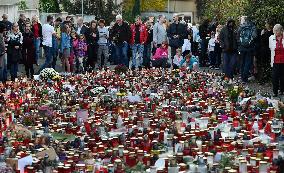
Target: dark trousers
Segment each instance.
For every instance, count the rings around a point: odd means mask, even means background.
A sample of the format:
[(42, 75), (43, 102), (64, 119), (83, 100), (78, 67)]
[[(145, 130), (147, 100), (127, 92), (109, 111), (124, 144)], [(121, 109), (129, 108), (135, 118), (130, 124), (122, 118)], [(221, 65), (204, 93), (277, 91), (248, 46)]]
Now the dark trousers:
[(18, 63), (12, 63), (10, 64), (10, 68), (11, 80), (14, 81), (15, 81), (15, 78), (17, 78), (18, 67)]
[(92, 71), (95, 67), (95, 63), (97, 58), (96, 49), (97, 51), (97, 46), (95, 45), (88, 45), (88, 51), (87, 49), (88, 53), (88, 57), (86, 62), (86, 66), (88, 66), (84, 69), (86, 69), (90, 68)]
[(243, 82), (248, 82), (248, 78), (253, 65), (253, 55), (251, 51), (242, 51), (240, 55), (241, 65), (241, 77)]
[(211, 66), (215, 66), (216, 62), (216, 58), (215, 53), (214, 51), (210, 51), (209, 54), (209, 58), (210, 64)]
[(145, 68), (150, 68), (150, 64), (151, 52), (151, 44), (146, 44), (144, 45), (143, 60), (143, 64)]
[(204, 39), (202, 39), (201, 44), (201, 53), (200, 58), (199, 62), (200, 60), (200, 65), (201, 67), (205, 67), (206, 66), (206, 62), (208, 58), (207, 51), (208, 44), (208, 40)]
[(27, 78), (33, 78), (34, 73), (34, 69), (33, 64), (25, 64), (25, 69)]
[(173, 61), (175, 54), (176, 56), (176, 50), (179, 49), (175, 47), (171, 47), (171, 58)]
[(160, 58), (162, 59), (154, 60), (152, 62), (152, 66), (156, 68), (170, 68), (170, 64), (167, 62), (167, 58)]
[(218, 67), (221, 65), (221, 58), (222, 50), (219, 43), (216, 43), (214, 48), (215, 58), (216, 61), (215, 66)]
[(273, 90), (274, 94), (276, 94), (277, 96), (278, 92), (279, 88), (280, 88), (280, 92), (284, 92), (284, 64), (274, 64), (273, 67), (272, 72), (272, 76)]

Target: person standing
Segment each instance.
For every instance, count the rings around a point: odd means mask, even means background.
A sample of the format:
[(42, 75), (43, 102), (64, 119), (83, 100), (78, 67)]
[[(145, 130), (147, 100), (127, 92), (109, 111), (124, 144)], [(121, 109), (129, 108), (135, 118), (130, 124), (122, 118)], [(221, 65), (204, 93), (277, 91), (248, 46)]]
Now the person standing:
[(8, 20), (8, 15), (7, 14), (3, 14), (2, 17), (2, 21), (0, 21), (0, 23), (4, 24), (5, 26), (5, 30), (6, 32), (10, 31), (12, 27), (12, 23)]
[(214, 51), (216, 62), (215, 66), (215, 70), (219, 70), (221, 63), (221, 58), (222, 50), (220, 46), (220, 33), (223, 26), (222, 25), (218, 25), (216, 29), (215, 38), (215, 44)]
[(169, 39), (169, 44), (171, 48), (171, 58), (173, 59), (176, 54), (176, 51), (177, 49), (182, 47), (184, 39), (186, 38), (187, 34), (187, 29), (186, 25), (183, 24), (179, 22), (179, 17), (176, 15), (174, 15), (173, 18), (173, 23), (171, 23), (167, 31), (167, 35)]
[(75, 28), (77, 35), (81, 35), (82, 33), (84, 36), (88, 28), (84, 25), (84, 22), (82, 17), (79, 17), (77, 21), (77, 26), (76, 30)]
[(66, 72), (70, 72), (70, 65), (69, 61), (71, 48), (71, 38), (70, 33), (71, 35), (71, 29), (69, 25), (65, 24), (62, 29), (61, 37), (61, 41), (60, 50), (62, 54), (62, 65), (63, 69), (66, 69)]
[(212, 67), (213, 69), (216, 63), (216, 61), (215, 50), (214, 52), (215, 48), (215, 44), (216, 42), (215, 38), (215, 34), (213, 31), (211, 34), (211, 37), (208, 43), (208, 51), (210, 66), (208, 67), (212, 69)]
[(56, 65), (58, 54), (61, 59), (62, 57), (62, 53), (59, 51), (61, 39), (62, 20), (59, 16), (55, 21), (54, 24), (55, 34), (53, 35), (52, 36), (52, 65), (51, 65), (54, 70), (56, 67)]
[(20, 32), (23, 33), (24, 33), (25, 28), (25, 24), (26, 20), (25, 14), (20, 14), (18, 23)]
[(148, 35), (147, 40), (144, 45), (143, 60), (143, 66), (146, 68), (150, 68), (151, 55), (152, 53), (151, 54), (151, 49), (153, 38), (153, 25), (150, 21), (146, 22), (147, 29)]
[(131, 38), (131, 34), (130, 25), (129, 27), (128, 23), (124, 22), (121, 15), (117, 15), (116, 18), (116, 22), (112, 29), (112, 31), (110, 35), (111, 40), (114, 42), (115, 45), (116, 59), (117, 57), (116, 64), (121, 64), (126, 66), (129, 67), (128, 51), (129, 42)]
[(259, 48), (257, 52), (257, 66), (258, 80), (260, 84), (263, 84), (268, 82), (271, 76), (269, 75), (270, 65), (270, 57), (271, 55), (269, 45), (269, 38), (272, 34), (273, 36), (273, 25), (271, 21), (266, 21), (265, 25), (265, 29), (262, 30), (259, 37)]
[(0, 23), (0, 82), (5, 82), (7, 80), (5, 76), (4, 75), (4, 71), (6, 71), (5, 53), (6, 52), (5, 43), (4, 34), (6, 27), (7, 26), (3, 23)]
[(200, 49), (200, 57), (199, 55), (200, 65), (201, 67), (205, 67), (207, 64), (206, 65), (208, 58), (207, 52), (208, 42), (210, 37), (209, 33), (210, 35), (209, 25), (210, 21), (207, 19), (200, 25), (199, 30), (199, 35), (201, 40), (200, 45), (201, 46)]
[(230, 18), (227, 22), (227, 25), (223, 27), (220, 33), (220, 47), (221, 47), (223, 51), (224, 65), (224, 69), (225, 77), (232, 79), (234, 75), (234, 70), (236, 61), (237, 53), (237, 33), (235, 29), (235, 21), (231, 19)]
[[(135, 23), (131, 25), (131, 33), (132, 37), (131, 38), (130, 43), (132, 50), (132, 68), (130, 69), (134, 70), (138, 67), (140, 71), (142, 69), (143, 57), (144, 45), (147, 40), (148, 34), (146, 25), (143, 24), (140, 16), (138, 16), (136, 17), (136, 21)], [(136, 61), (138, 58), (138, 62)]]
[(269, 39), (269, 47), (271, 51), (271, 67), (273, 68), (272, 77), (273, 89), (274, 97), (277, 97), (279, 88), (280, 88), (280, 96), (281, 95), (283, 95), (284, 91), (284, 39), (283, 28), (280, 24), (276, 24), (273, 29), (273, 31), (274, 35), (270, 36)]
[(250, 70), (251, 70), (253, 65), (253, 61), (255, 49), (255, 40), (257, 36), (257, 31), (255, 26), (248, 20), (247, 16), (242, 16), (241, 19), (241, 24), (238, 31), (238, 48), (240, 53), (241, 63), (241, 76), (243, 84), (248, 82), (248, 78), (250, 74)]
[(152, 51), (154, 55), (155, 53), (157, 48), (159, 48), (163, 42), (167, 42), (167, 35), (166, 26), (163, 24), (166, 22), (165, 17), (164, 15), (159, 15), (158, 18), (158, 22), (156, 23), (155, 24), (153, 28), (153, 49)]
[(31, 31), (33, 32), (34, 38), (34, 44), (36, 55), (35, 60), (36, 58), (36, 63), (38, 66), (38, 62), (40, 55), (40, 47), (42, 35), (42, 27), (40, 23), (39, 24), (38, 16), (33, 16), (32, 19), (32, 26)]
[[(100, 68), (107, 65), (107, 61), (109, 57), (109, 50), (108, 43), (109, 33), (108, 28), (105, 27), (105, 21), (104, 19), (100, 19), (99, 22), (98, 33), (99, 37), (98, 42), (98, 51), (97, 58), (99, 65)], [(102, 60), (102, 59), (102, 54), (104, 58), (104, 60)]]
[(14, 23), (11, 31), (8, 33), (7, 38), (8, 45), (7, 52), (8, 52), (7, 63), (10, 68), (11, 79), (13, 82), (17, 78), (18, 66), (19, 63), (22, 57), (21, 50), (23, 41), (23, 37), (21, 32), (19, 31), (19, 27), (18, 23)]
[(53, 17), (50, 15), (48, 16), (47, 17), (47, 23), (42, 26), (42, 31), (43, 39), (42, 43), (44, 51), (45, 59), (45, 63), (41, 66), (39, 71), (38, 73), (45, 68), (50, 67), (52, 63), (52, 47), (53, 47), (52, 43), (52, 39), (53, 35), (56, 35), (54, 28), (52, 25), (53, 21)]
[(90, 24), (90, 28), (87, 31), (85, 35), (86, 41), (88, 45), (88, 56), (86, 64), (85, 70), (91, 71), (95, 68), (95, 64), (97, 56), (97, 46), (98, 36), (97, 21), (93, 20)]
[(34, 43), (35, 35), (31, 30), (31, 24), (27, 22), (26, 21), (25, 27), (25, 31), (23, 34), (23, 43), (22, 50), (23, 62), (25, 66), (25, 69), (27, 78), (33, 78), (34, 72), (33, 64), (37, 63), (36, 62), (36, 58), (35, 46), (37, 46), (32, 43)]

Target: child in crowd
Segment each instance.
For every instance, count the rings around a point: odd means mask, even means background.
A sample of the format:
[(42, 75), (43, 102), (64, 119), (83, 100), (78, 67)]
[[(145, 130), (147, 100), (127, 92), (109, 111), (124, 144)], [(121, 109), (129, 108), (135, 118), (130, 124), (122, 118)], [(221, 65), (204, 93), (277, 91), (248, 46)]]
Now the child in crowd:
[(208, 44), (208, 52), (210, 64), (209, 68), (214, 68), (214, 67), (216, 63), (216, 59), (214, 49), (215, 51), (215, 44), (216, 40), (215, 38), (215, 34), (213, 31), (211, 34), (211, 37)]
[(187, 55), (186, 56), (181, 62), (180, 65), (181, 68), (184, 68), (195, 71), (198, 70), (198, 59), (190, 53)]
[(179, 69), (180, 64), (183, 59), (183, 57), (181, 53), (182, 50), (181, 49), (177, 49), (176, 54), (174, 57), (173, 62), (173, 69)]
[(22, 52), (23, 62), (25, 66), (25, 70), (26, 72), (27, 78), (33, 78), (34, 73), (34, 69), (33, 64), (36, 64), (36, 60), (35, 47), (33, 43), (34, 41), (34, 35), (31, 30), (31, 25), (28, 21), (26, 24), (25, 22), (25, 27), (23, 35), (23, 43)]
[(77, 49), (77, 55), (79, 66), (79, 71), (82, 72), (84, 71), (84, 67), (85, 61), (87, 50), (87, 44), (85, 40), (85, 36), (82, 34), (81, 34), (78, 42)]
[(76, 66), (76, 72), (78, 72), (78, 64), (79, 64), (77, 60), (77, 54), (78, 40), (78, 36), (76, 32), (76, 31), (73, 30), (71, 33), (72, 47), (70, 57), (69, 63), (70, 61), (70, 67), (71, 65), (73, 70), (74, 68), (74, 63)]
[(168, 45), (166, 41), (165, 41), (161, 44), (161, 48), (160, 46), (156, 51), (155, 54), (152, 58), (152, 66), (158, 68), (162, 67), (163, 68), (169, 68), (170, 66), (170, 64), (168, 62)]
[(191, 36), (192, 35), (188, 34), (188, 38), (186, 39), (184, 39), (184, 43), (182, 47), (182, 56), (184, 57), (191, 52)]

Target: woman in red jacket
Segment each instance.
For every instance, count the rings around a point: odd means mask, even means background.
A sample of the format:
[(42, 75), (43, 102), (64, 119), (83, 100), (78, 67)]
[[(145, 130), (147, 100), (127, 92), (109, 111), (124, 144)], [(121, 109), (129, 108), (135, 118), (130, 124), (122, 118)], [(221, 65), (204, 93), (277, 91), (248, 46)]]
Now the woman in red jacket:
[(36, 54), (35, 60), (36, 58), (36, 63), (38, 66), (38, 61), (40, 54), (40, 47), (42, 35), (42, 28), (41, 24), (40, 24), (37, 16), (33, 16), (32, 18), (32, 22), (31, 31), (33, 32), (34, 38), (35, 56)]
[[(132, 70), (133, 70), (137, 67), (138, 67), (140, 71), (142, 69), (143, 57), (144, 48), (144, 44), (147, 40), (148, 34), (146, 25), (143, 24), (140, 16), (138, 16), (136, 17), (136, 21), (135, 23), (131, 25), (131, 38), (130, 43), (132, 50)], [(136, 59), (138, 59), (138, 62), (136, 62)]]
[(280, 94), (283, 95), (284, 89), (284, 39), (283, 28), (280, 24), (276, 24), (273, 29), (273, 31), (274, 35), (270, 36), (269, 39), (269, 47), (271, 51), (271, 66), (273, 69), (272, 79), (273, 87), (274, 97), (277, 97), (278, 95), (279, 83), (280, 85)]

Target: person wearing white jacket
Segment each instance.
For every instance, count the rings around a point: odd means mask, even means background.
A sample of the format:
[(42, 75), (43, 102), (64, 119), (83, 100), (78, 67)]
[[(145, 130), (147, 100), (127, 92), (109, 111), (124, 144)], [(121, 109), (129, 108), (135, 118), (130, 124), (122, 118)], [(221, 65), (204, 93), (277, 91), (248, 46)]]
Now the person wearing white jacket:
[(216, 59), (214, 49), (215, 51), (215, 41), (216, 43), (215, 34), (213, 31), (211, 34), (211, 37), (208, 44), (208, 52), (210, 64), (210, 68), (214, 68), (214, 67), (216, 63)]
[[(274, 35), (270, 36), (269, 39), (269, 47), (271, 51), (271, 66), (273, 69), (272, 75), (272, 79), (273, 87), (274, 97), (277, 97), (278, 95), (278, 90), (280, 89), (280, 95), (283, 95), (284, 91), (284, 39), (283, 28), (280, 24), (276, 24), (273, 29), (273, 31)], [(280, 85), (280, 87), (279, 88), (279, 83)]]
[(191, 35), (189, 34), (187, 39), (184, 39), (184, 43), (183, 44), (182, 49), (181, 52), (182, 50), (182, 55), (185, 56), (191, 52), (191, 45), (192, 47), (191, 40)]

